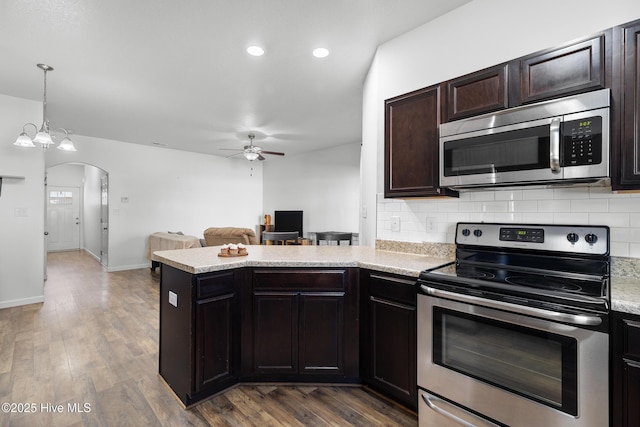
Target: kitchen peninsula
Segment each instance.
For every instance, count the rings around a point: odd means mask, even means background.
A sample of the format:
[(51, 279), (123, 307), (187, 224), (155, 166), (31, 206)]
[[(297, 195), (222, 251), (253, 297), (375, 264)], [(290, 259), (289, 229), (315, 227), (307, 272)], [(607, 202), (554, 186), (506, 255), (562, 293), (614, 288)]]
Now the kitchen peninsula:
[[(386, 251), (360, 246), (248, 246), (248, 256), (219, 257), (220, 247), (209, 247), (154, 252), (153, 259), (162, 264), (160, 290), (160, 374), (186, 407), (239, 382), (292, 382), (367, 383), (411, 408), (415, 407), (415, 279), (422, 270), (449, 262), (448, 258)], [(385, 336), (403, 336), (402, 348), (392, 348), (397, 362), (376, 368), (370, 349)], [(404, 330), (397, 334), (387, 328), (389, 321), (413, 328), (412, 336)], [(376, 315), (380, 316), (380, 329), (375, 329)]]

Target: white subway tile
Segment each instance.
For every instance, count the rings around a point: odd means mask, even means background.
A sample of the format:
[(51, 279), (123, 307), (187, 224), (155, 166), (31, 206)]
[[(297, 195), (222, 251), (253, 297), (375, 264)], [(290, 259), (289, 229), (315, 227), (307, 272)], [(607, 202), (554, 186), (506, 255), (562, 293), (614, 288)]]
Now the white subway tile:
[(549, 189), (523, 189), (522, 194), (523, 196), (523, 200), (549, 200), (554, 198), (553, 190)]
[(495, 200), (495, 192), (493, 191), (474, 191), (470, 192), (462, 193), (468, 200), (477, 201), (490, 201)]
[(469, 213), (474, 212), (480, 212), (481, 210), (482, 203), (481, 202), (473, 201), (470, 201), (466, 202), (460, 202), (458, 206), (460, 212), (465, 212)]
[(505, 213), (496, 213), (495, 216), (495, 221), (498, 222), (514, 223), (518, 222), (522, 222), (522, 215), (521, 213), (511, 212), (507, 212)]
[(570, 201), (571, 209), (572, 212), (609, 212), (609, 199), (577, 199)]
[(495, 200), (523, 200), (523, 191), (521, 190), (504, 190), (502, 191), (496, 191), (495, 194)]
[(588, 187), (572, 187), (568, 188), (559, 188), (553, 189), (553, 198), (562, 200), (571, 199), (585, 199), (589, 198), (589, 192)]
[(485, 201), (487, 202), (482, 202), (481, 212), (507, 212), (508, 210), (508, 202), (502, 201), (497, 202), (495, 201)]
[(608, 199), (614, 197), (615, 195), (612, 191), (611, 187), (609, 186), (598, 186), (594, 187), (589, 187), (589, 197), (593, 199), (600, 198), (606, 198)]
[(635, 258), (640, 258), (640, 243), (632, 243), (630, 244), (629, 245), (629, 252), (628, 256)]
[(536, 201), (514, 201), (513, 204), (513, 211), (522, 213), (527, 212), (537, 212), (538, 210), (538, 202)]
[(587, 213), (554, 213), (554, 219), (553, 224), (564, 224), (573, 225), (588, 224), (589, 217)]
[(631, 235), (628, 228), (612, 227), (610, 229), (610, 240), (612, 241), (628, 243), (631, 242)]
[(589, 213), (589, 225), (606, 225), (610, 227), (630, 227), (629, 214), (623, 213)]
[(538, 201), (538, 211), (541, 212), (563, 213), (571, 211), (571, 204), (570, 200), (546, 200), (542, 201)]
[(640, 213), (640, 198), (630, 198), (624, 199), (617, 198), (609, 200), (609, 212), (627, 212)]
[[(628, 243), (610, 241), (610, 256), (623, 257), (634, 256), (630, 254), (630, 244)], [(640, 253), (639, 253), (634, 257), (640, 257)]]
[(554, 213), (549, 213), (530, 212), (528, 213), (522, 213), (522, 220), (524, 223), (539, 224), (552, 224), (554, 219)]

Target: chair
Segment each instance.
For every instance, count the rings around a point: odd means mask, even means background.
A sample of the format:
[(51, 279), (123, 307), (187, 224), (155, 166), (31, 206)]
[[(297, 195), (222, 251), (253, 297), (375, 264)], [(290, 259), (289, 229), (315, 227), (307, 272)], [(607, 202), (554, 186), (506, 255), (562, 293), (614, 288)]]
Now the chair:
[(297, 243), (299, 236), (298, 232), (266, 232), (266, 231), (262, 233), (262, 244), (264, 245), (283, 244), (287, 244), (287, 242), (292, 240)]
[(248, 228), (230, 227), (210, 227), (203, 232), (205, 241), (207, 246), (215, 246), (233, 243), (242, 243), (246, 245), (258, 245), (259, 243), (254, 231)]
[(320, 241), (326, 241), (326, 244), (329, 245), (331, 241), (336, 241), (339, 246), (341, 241), (348, 241), (350, 246), (352, 245), (353, 233), (349, 232), (340, 232), (330, 231), (328, 232), (316, 232), (316, 244), (320, 246)]

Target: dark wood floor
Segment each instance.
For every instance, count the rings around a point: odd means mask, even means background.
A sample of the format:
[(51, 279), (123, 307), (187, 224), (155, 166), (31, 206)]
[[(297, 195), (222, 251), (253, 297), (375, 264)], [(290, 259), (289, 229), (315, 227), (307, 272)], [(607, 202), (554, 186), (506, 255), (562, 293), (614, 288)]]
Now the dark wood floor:
[(355, 426), (417, 426), (416, 417), (362, 388), (306, 385), (240, 385), (187, 410), (183, 409), (158, 375), (158, 276), (145, 269), (106, 273), (98, 263), (83, 251), (50, 253), (44, 303), (0, 310), (0, 401), (3, 405), (0, 414), (0, 426), (208, 426)]

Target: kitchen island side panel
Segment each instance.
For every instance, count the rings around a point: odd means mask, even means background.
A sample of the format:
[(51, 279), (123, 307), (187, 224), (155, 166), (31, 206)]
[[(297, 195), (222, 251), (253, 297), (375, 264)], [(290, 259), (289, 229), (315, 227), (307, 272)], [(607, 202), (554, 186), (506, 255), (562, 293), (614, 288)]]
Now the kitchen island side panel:
[(162, 263), (161, 268), (160, 293), (160, 335), (159, 372), (162, 377), (184, 404), (188, 405), (192, 393), (193, 375), (193, 315), (192, 304), (193, 296), (192, 275)]

